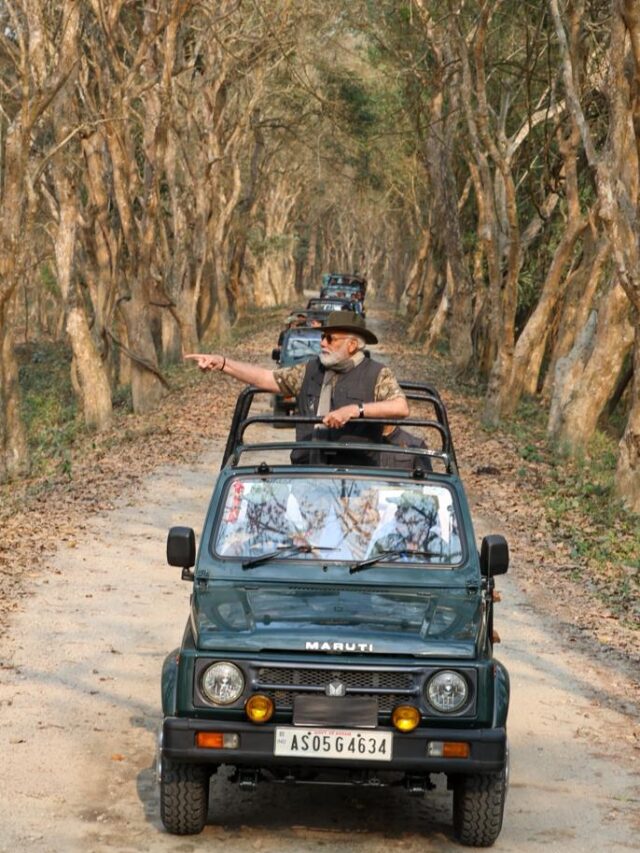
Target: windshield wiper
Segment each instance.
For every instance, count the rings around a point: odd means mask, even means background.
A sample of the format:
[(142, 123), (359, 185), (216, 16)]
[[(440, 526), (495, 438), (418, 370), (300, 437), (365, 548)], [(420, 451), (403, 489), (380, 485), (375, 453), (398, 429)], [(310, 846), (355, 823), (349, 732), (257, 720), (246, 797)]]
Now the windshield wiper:
[(382, 552), (376, 556), (361, 562), (353, 564), (349, 569), (349, 573), (352, 574), (366, 569), (384, 560), (390, 561), (394, 561), (398, 558), (407, 555), (423, 557), (442, 557), (440, 553), (428, 551), (404, 549), (395, 549)]
[(319, 546), (308, 543), (301, 543), (281, 546), (278, 550), (244, 561), (242, 564), (242, 569), (249, 569), (267, 562), (279, 556), (291, 556), (300, 553), (309, 553), (312, 551), (333, 551), (337, 548)]

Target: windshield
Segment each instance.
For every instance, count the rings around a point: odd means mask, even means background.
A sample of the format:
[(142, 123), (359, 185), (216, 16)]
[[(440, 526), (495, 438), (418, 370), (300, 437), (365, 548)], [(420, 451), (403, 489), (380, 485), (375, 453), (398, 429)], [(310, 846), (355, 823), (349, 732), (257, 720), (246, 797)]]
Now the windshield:
[(230, 483), (212, 540), (213, 552), (222, 557), (253, 558), (283, 549), (281, 559), (328, 562), (333, 561), (358, 563), (364, 560), (421, 565), (459, 564), (462, 559), (459, 518), (452, 492), (446, 486), (430, 482), (394, 482), (385, 480), (316, 475), (312, 477), (240, 477)]
[(334, 295), (342, 297), (355, 297), (361, 295), (361, 288), (356, 285), (340, 285), (332, 284), (323, 289), (322, 297), (330, 297)]
[(334, 301), (319, 301), (321, 302), (316, 302), (311, 306), (312, 308), (328, 312), (341, 310), (345, 310), (347, 306), (343, 303)]
[(307, 359), (320, 353), (320, 344), (321, 334), (319, 330), (317, 334), (297, 335), (288, 336), (286, 341), (283, 355), (288, 359)]

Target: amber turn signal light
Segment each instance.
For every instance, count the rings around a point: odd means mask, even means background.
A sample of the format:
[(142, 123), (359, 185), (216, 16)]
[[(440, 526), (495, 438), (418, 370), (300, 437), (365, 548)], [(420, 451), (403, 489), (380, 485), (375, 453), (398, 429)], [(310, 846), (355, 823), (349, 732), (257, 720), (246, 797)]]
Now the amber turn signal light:
[(459, 758), (464, 759), (470, 757), (470, 743), (464, 742), (432, 741), (427, 745), (427, 754), (432, 757), (453, 758)]
[(200, 748), (211, 749), (238, 749), (240, 741), (238, 733), (225, 732), (200, 731), (196, 733), (195, 740), (196, 746)]
[(248, 699), (245, 705), (245, 711), (248, 718), (253, 722), (259, 724), (265, 723), (269, 721), (273, 715), (275, 708), (273, 701), (267, 696), (260, 694), (255, 694)]
[(196, 733), (196, 745), (201, 748), (206, 748), (223, 749), (223, 734), (219, 732), (206, 732), (202, 731)]
[(468, 743), (464, 742), (444, 742), (443, 757), (452, 758), (468, 758), (470, 754), (470, 747)]
[(402, 732), (408, 732), (414, 730), (418, 725), (420, 721), (420, 713), (417, 708), (407, 705), (402, 705), (395, 708), (392, 713), (392, 722), (396, 729)]

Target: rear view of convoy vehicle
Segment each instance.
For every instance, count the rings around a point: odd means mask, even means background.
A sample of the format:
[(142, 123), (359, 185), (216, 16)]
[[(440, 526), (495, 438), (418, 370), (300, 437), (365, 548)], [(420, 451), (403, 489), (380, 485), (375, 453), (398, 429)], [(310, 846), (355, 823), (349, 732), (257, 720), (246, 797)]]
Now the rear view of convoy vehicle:
[[(239, 395), (221, 468), (206, 515), (197, 551), (192, 528), (172, 527), (167, 542), (167, 559), (193, 587), (182, 645), (166, 656), (162, 676), (163, 725), (159, 745), (161, 819), (169, 832), (181, 835), (201, 832), (208, 820), (210, 778), (223, 764), (236, 769), (232, 779), (248, 790), (268, 782), (401, 786), (409, 793), (427, 796), (442, 773), (452, 794), (453, 836), (463, 845), (490, 846), (500, 834), (508, 780), (507, 718), (510, 685), (506, 669), (493, 655), (493, 577), (508, 571), (508, 546), (502, 535), (485, 536), (478, 551), (444, 406), (435, 389), (422, 383), (402, 383), (408, 396), (428, 416), (403, 420), (402, 427), (430, 435), (432, 449), (394, 448), (391, 465), (378, 464), (389, 445), (319, 439), (304, 442), (272, 441), (274, 416), (251, 413), (252, 403), (261, 392), (249, 387)], [(291, 465), (289, 451), (300, 446), (309, 450), (309, 464)], [(350, 464), (350, 453), (367, 454), (366, 464)], [(281, 421), (320, 423), (320, 419), (293, 416)]]
[(357, 275), (341, 273), (331, 273), (323, 275), (320, 297), (326, 299), (348, 299), (361, 305), (363, 304), (366, 292), (367, 282), (364, 277)]

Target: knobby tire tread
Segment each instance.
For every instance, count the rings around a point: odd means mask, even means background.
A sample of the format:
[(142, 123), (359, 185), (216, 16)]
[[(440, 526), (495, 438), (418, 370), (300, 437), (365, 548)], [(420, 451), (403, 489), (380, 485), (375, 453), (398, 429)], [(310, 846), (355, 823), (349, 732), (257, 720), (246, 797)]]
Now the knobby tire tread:
[(197, 765), (171, 763), (166, 761), (160, 786), (160, 806), (162, 822), (169, 833), (179, 835), (199, 834), (204, 828), (207, 820), (209, 791), (209, 776), (205, 770)]
[(466, 846), (483, 847), (492, 846), (501, 831), (506, 793), (506, 781), (504, 772), (485, 774), (471, 774), (460, 779), (454, 788), (453, 817), (454, 833), (458, 841)]

